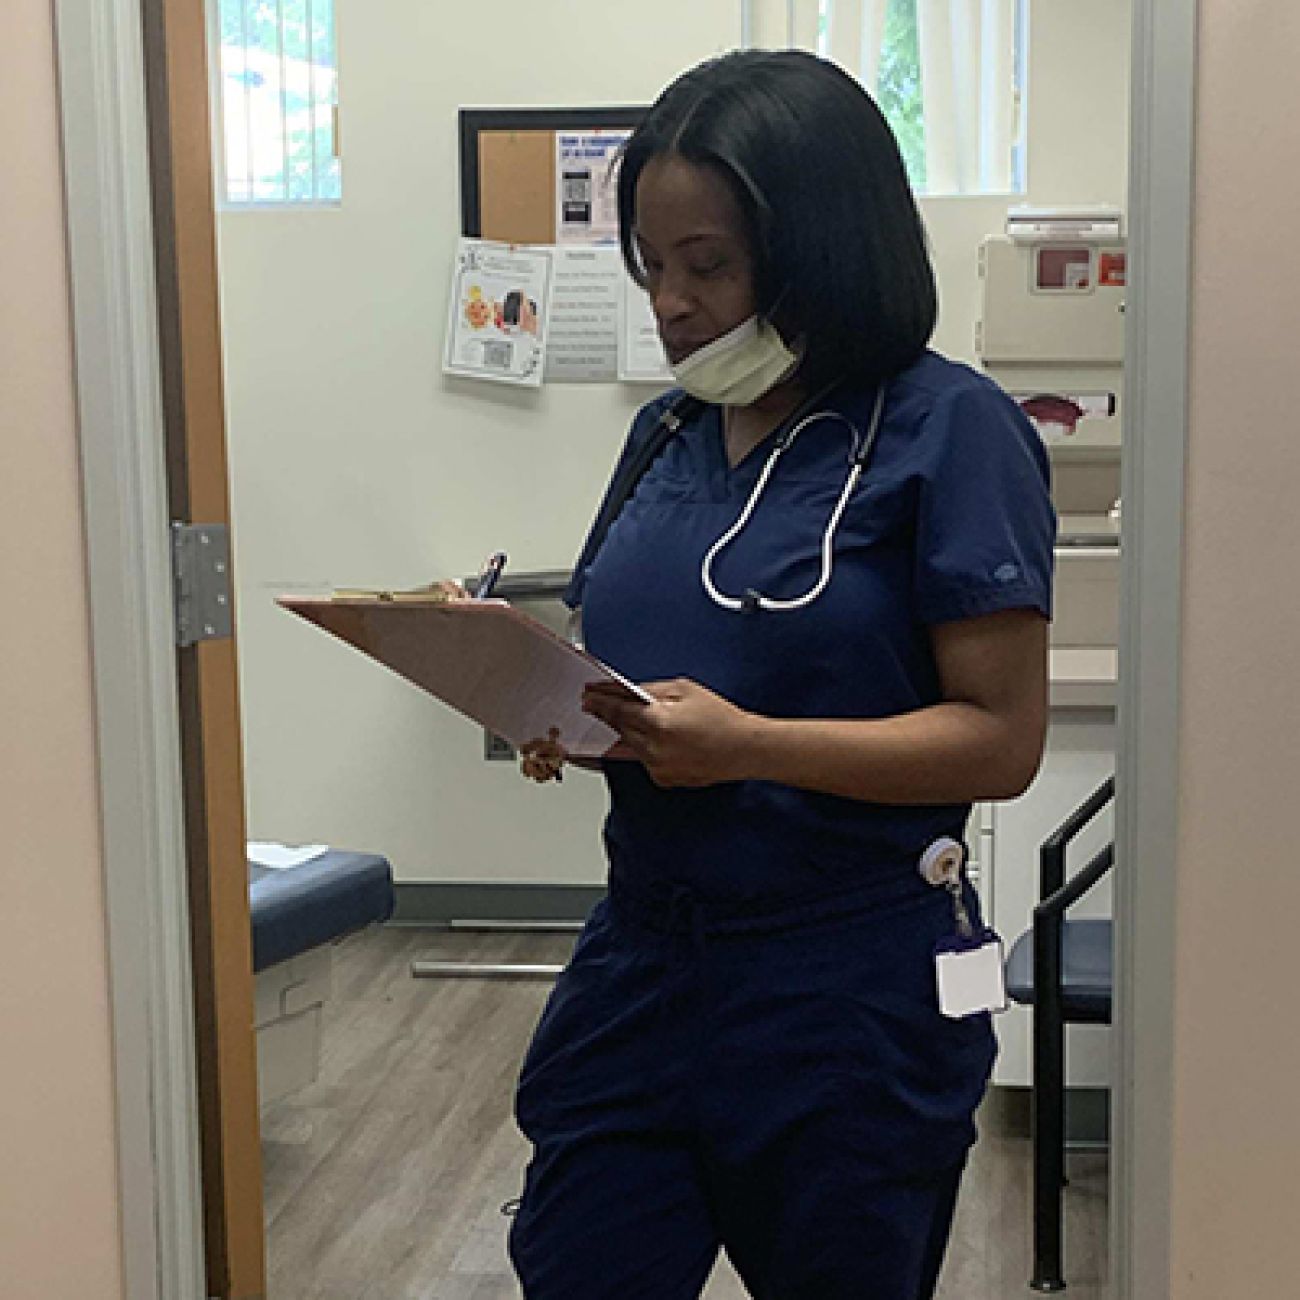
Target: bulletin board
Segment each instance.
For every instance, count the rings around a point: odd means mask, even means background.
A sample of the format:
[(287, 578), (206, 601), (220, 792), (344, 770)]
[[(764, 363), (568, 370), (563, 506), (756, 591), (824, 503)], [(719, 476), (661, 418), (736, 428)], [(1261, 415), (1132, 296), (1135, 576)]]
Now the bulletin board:
[(459, 114), (462, 217), (463, 235), (518, 244), (553, 244), (556, 240), (555, 181), (557, 132), (636, 128), (647, 114), (646, 107), (616, 107), (504, 109), (462, 109)]

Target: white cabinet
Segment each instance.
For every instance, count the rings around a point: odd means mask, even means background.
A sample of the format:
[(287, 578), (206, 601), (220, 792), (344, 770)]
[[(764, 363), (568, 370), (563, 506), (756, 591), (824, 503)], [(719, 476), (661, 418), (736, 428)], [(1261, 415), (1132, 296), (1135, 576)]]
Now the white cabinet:
[[(1020, 799), (986, 806), (992, 833), (981, 832), (980, 808), (972, 818), (968, 837), (980, 861), (980, 891), (986, 914), (1009, 948), (1031, 925), (1039, 889), (1039, 848), (1042, 841), (1114, 771), (1116, 730), (1112, 710), (1052, 710), (1044, 760), (1035, 782)], [(995, 1018), (1000, 1048), (994, 1083), (1027, 1087), (1031, 1081), (1031, 1010), (1015, 1006)], [(1070, 1026), (1067, 1039), (1067, 1082), (1076, 1086), (1105, 1086), (1110, 1080), (1111, 1035), (1106, 1026)], [(1113, 805), (1106, 808), (1068, 847), (1066, 878), (1088, 862), (1113, 836)], [(1072, 917), (1111, 915), (1111, 880), (1108, 876), (1069, 912)]]
[(990, 882), (993, 858), (993, 805), (988, 803), (974, 805), (966, 832), (966, 841), (968, 848), (967, 875), (976, 891), (984, 915), (991, 920), (992, 915)]

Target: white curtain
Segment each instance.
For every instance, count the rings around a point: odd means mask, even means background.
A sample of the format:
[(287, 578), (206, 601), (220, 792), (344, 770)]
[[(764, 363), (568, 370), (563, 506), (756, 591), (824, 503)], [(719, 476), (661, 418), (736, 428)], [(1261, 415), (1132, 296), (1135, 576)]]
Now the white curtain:
[(828, 56), (846, 70), (858, 77), (869, 92), (875, 94), (884, 37), (885, 18), (889, 0), (833, 0), (830, 12)]
[[(869, 92), (876, 93), (889, 4), (914, 2), (916, 9), (928, 193), (951, 194), (1010, 192), (1013, 183), (1012, 150), (1018, 123), (1014, 84), (1017, 0), (828, 0), (825, 52), (842, 67), (858, 76)], [(816, 49), (820, 0), (743, 0), (744, 24), (753, 45)]]
[(926, 189), (932, 193), (1008, 192), (1012, 185), (1012, 145), (1016, 128), (1014, 81), (1016, 0), (916, 0), (926, 157)]
[(772, 47), (784, 45), (823, 53), (859, 79), (871, 92), (875, 90), (884, 36), (885, 18), (889, 0), (826, 0), (827, 37), (824, 50), (819, 48), (818, 31), (822, 0), (742, 0), (742, 32), (750, 45)]
[(742, 43), (752, 47), (774, 49), (786, 47), (817, 51), (817, 40), (820, 0), (742, 0), (741, 9)]

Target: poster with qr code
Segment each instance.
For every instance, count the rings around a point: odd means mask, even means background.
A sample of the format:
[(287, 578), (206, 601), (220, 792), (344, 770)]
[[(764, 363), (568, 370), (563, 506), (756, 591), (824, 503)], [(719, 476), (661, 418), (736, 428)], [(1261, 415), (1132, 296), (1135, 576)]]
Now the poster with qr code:
[(597, 245), (602, 244), (616, 245), (618, 241), (617, 164), (620, 151), (632, 133), (625, 129), (595, 129), (583, 132), (556, 132), (556, 149), (556, 243), (561, 244)]
[(464, 377), (535, 387), (542, 383), (545, 346), (551, 304), (554, 251), (549, 248), (521, 247), (462, 237), (458, 245), (452, 279), (444, 369), (447, 373)]

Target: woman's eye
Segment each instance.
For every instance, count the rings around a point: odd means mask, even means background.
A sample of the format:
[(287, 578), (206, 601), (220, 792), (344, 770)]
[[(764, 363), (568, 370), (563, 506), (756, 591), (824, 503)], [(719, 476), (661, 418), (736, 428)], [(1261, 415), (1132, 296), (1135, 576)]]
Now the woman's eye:
[(707, 278), (718, 274), (725, 268), (726, 262), (720, 259), (716, 259), (695, 264), (690, 267), (691, 273), (699, 278)]

